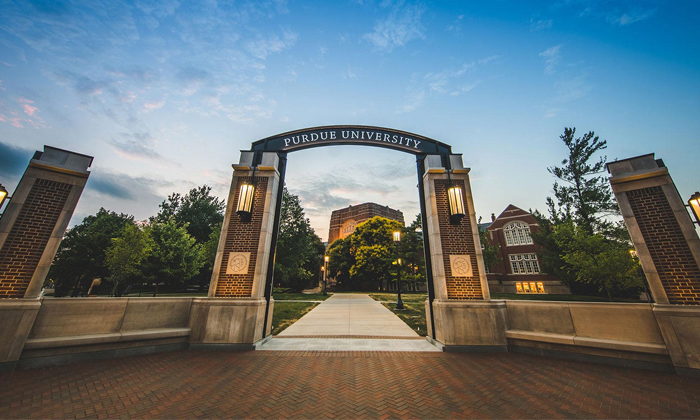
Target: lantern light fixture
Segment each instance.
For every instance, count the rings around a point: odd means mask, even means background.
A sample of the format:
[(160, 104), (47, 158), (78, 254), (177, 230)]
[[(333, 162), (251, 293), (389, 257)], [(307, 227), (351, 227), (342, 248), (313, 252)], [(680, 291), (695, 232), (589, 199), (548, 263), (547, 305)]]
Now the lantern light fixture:
[(246, 181), (241, 185), (239, 195), (236, 212), (239, 216), (243, 218), (247, 218), (251, 217), (255, 190), (255, 186), (253, 184)]
[(325, 257), (324, 255), (324, 260), (326, 263), (329, 262), (329, 257), (327, 254)]
[(7, 198), (8, 192), (5, 187), (1, 184), (0, 185), (0, 208), (2, 208), (2, 206)]
[(451, 186), (448, 190), (448, 197), (450, 216), (450, 222), (454, 224), (459, 224), (462, 218), (466, 215), (465, 211), (463, 194), (461, 188), (455, 186)]
[(397, 243), (401, 241), (401, 232), (399, 231), (394, 231), (393, 234), (393, 240), (396, 244)]
[(689, 198), (688, 203), (695, 218), (695, 223), (700, 225), (700, 192), (696, 192)]

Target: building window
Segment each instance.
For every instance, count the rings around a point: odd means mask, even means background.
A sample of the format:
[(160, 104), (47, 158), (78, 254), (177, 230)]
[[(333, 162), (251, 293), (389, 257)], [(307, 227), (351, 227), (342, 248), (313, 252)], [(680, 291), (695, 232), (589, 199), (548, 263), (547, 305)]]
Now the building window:
[(512, 222), (506, 225), (503, 229), (505, 235), (507, 246), (533, 244), (528, 225), (522, 222), (516, 221), (517, 222)]
[(543, 282), (516, 282), (515, 284), (517, 293), (536, 294), (542, 294), (546, 293), (544, 287)]
[(510, 260), (513, 274), (536, 274), (540, 273), (539, 264), (538, 266), (537, 258), (535, 254), (513, 254), (509, 256)]

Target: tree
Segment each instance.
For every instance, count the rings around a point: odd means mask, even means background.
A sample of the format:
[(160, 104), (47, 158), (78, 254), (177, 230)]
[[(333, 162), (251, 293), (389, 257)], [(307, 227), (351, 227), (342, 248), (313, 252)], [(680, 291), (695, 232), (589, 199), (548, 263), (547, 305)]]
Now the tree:
[(152, 251), (154, 242), (149, 233), (148, 229), (145, 230), (134, 224), (128, 224), (124, 229), (119, 237), (112, 239), (112, 244), (106, 251), (106, 258), (105, 262), (110, 272), (108, 279), (112, 284), (111, 296), (121, 296), (125, 288), (129, 285), (142, 279), (142, 262), (149, 256)]
[(554, 230), (554, 238), (559, 248), (563, 250), (561, 257), (569, 274), (575, 277), (576, 281), (595, 287), (599, 293), (604, 293), (611, 302), (613, 295), (625, 295), (638, 297), (643, 288), (643, 284), (640, 277), (638, 261), (630, 255), (629, 246), (619, 241), (609, 239), (600, 234), (590, 234), (586, 228), (575, 225), (571, 220), (557, 225)]
[(393, 269), (392, 262), (396, 260), (396, 254), (393, 238), (393, 231), (404, 231), (403, 227), (398, 221), (376, 216), (357, 226), (354, 232), (349, 237), (355, 252), (355, 264), (350, 270), (350, 276), (354, 284), (374, 283), (383, 290), (396, 275), (391, 273)]
[(217, 198), (211, 195), (211, 187), (205, 185), (192, 189), (183, 197), (178, 193), (174, 193), (161, 203), (160, 207), (160, 211), (151, 221), (164, 223), (172, 218), (179, 227), (186, 227), (188, 233), (200, 244), (207, 241), (213, 229), (222, 223), (225, 205), (224, 201)]
[(355, 253), (350, 238), (347, 237), (343, 239), (338, 239), (329, 246), (327, 253), (329, 257), (328, 270), (328, 275), (334, 278), (341, 285), (344, 290), (360, 290), (360, 285), (351, 282), (350, 271), (355, 263)]
[(533, 213), (540, 223), (539, 232), (533, 232), (533, 241), (541, 246), (540, 258), (544, 271), (556, 276), (569, 285), (574, 292), (581, 285), (592, 287), (596, 293), (605, 293), (610, 300), (614, 296), (636, 295), (643, 287), (642, 278), (636, 262), (629, 252), (631, 246), (628, 235), (621, 222), (611, 220), (610, 216), (619, 216), (619, 211), (607, 180), (600, 174), (605, 167), (606, 157), (601, 157), (590, 164), (594, 154), (608, 147), (606, 141), (601, 141), (592, 131), (579, 138), (575, 138), (575, 128), (566, 128), (560, 137), (569, 150), (569, 154), (560, 167), (551, 167), (547, 170), (559, 179), (554, 183), (555, 200), (548, 196), (549, 219), (537, 211)]
[(169, 220), (164, 223), (154, 223), (148, 229), (153, 240), (153, 249), (144, 264), (144, 277), (158, 285), (162, 283), (173, 288), (182, 287), (193, 277), (197, 274), (203, 263), (200, 252), (200, 245), (187, 233), (186, 226), (178, 227), (174, 220)]
[(312, 278), (317, 278), (325, 249), (320, 239), (315, 233), (301, 206), (298, 196), (290, 194), (286, 188), (283, 192), (277, 248), (275, 260), (275, 272), (274, 277), (277, 284), (299, 291), (308, 286)]
[(604, 155), (593, 163), (590, 162), (594, 154), (607, 148), (607, 141), (601, 141), (592, 130), (581, 137), (574, 139), (576, 128), (564, 128), (564, 134), (559, 136), (569, 150), (569, 156), (562, 161), (562, 167), (553, 166), (548, 168), (549, 172), (557, 178), (553, 187), (556, 203), (548, 196), (547, 203), (551, 217), (556, 223), (574, 220), (577, 225), (591, 233), (610, 229), (613, 225), (606, 217), (619, 215), (619, 209), (613, 198), (609, 184), (603, 175), (599, 175), (604, 171), (606, 160)]
[(63, 296), (71, 294), (76, 296), (87, 289), (94, 278), (106, 279), (110, 272), (105, 262), (105, 252), (112, 244), (112, 238), (119, 237), (127, 226), (134, 224), (133, 216), (125, 214), (119, 214), (102, 208), (94, 215), (88, 216), (79, 224), (70, 229), (63, 238), (47, 277), (55, 283), (55, 296)]
[[(490, 239), (488, 229), (479, 227), (479, 233), (482, 250), (483, 259), (486, 270), (489, 272), (490, 268), (494, 266), (499, 262), (500, 258), (500, 246), (497, 244), (493, 244)], [(478, 223), (480, 226), (482, 218), (480, 217)]]
[[(211, 235), (216, 229), (219, 236), (224, 214), (225, 202), (211, 195), (211, 187), (205, 185), (191, 189), (184, 197), (178, 193), (174, 193), (161, 203), (159, 213), (151, 218), (151, 222), (164, 223), (172, 219), (178, 227), (185, 227), (190, 235), (195, 239), (196, 243), (202, 245), (211, 240)], [(198, 285), (200, 290), (204, 290), (209, 284), (212, 274), (213, 258), (211, 264), (204, 264), (198, 273), (187, 282)], [(215, 256), (216, 248), (213, 250)]]

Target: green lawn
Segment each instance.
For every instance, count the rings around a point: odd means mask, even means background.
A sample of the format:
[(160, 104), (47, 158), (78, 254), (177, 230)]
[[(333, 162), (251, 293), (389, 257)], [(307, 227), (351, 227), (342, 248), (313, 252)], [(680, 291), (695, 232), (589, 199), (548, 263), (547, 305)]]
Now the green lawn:
[(427, 294), (421, 293), (401, 294), (404, 305), (404, 310), (396, 310), (397, 293), (370, 293), (369, 295), (374, 299), (382, 303), (394, 313), (421, 336), (427, 335), (425, 304), (427, 298)]
[(331, 294), (324, 295), (320, 293), (313, 294), (309, 294), (289, 292), (288, 289), (280, 288), (275, 288), (273, 291), (273, 297), (275, 301), (284, 300), (282, 301), (291, 300), (300, 300), (317, 301), (321, 301), (325, 300), (329, 298)]
[(274, 304), (272, 324), (272, 334), (274, 335), (278, 334), (298, 320), (316, 306), (319, 304), (317, 303), (283, 301), (278, 301)]

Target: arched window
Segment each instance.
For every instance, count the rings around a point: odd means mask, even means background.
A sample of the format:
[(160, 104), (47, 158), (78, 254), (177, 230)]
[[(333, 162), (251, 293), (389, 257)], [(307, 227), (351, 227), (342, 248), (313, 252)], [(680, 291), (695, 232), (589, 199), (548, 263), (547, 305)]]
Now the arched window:
[(503, 230), (505, 235), (507, 246), (518, 245), (525, 245), (533, 243), (528, 225), (522, 222), (518, 221), (514, 221), (504, 226)]

